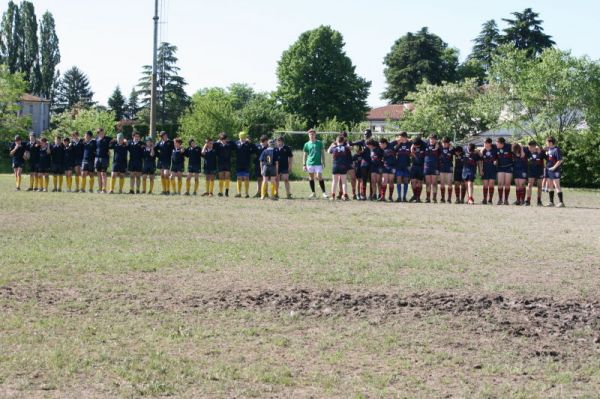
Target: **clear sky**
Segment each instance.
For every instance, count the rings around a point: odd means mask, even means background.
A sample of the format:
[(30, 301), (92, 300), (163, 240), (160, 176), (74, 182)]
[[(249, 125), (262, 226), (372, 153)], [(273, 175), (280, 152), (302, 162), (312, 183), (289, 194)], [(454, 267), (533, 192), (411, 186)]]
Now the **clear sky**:
[[(385, 86), (382, 62), (395, 40), (407, 32), (426, 26), (452, 46), (458, 48), (463, 59), (470, 51), (473, 38), (477, 36), (484, 21), (494, 18), (503, 28), (502, 18), (510, 17), (510, 12), (530, 7), (541, 14), (546, 32), (552, 36), (560, 48), (569, 49), (576, 55), (587, 55), (594, 59), (600, 59), (600, 22), (600, 2), (596, 0), (534, 0), (526, 2), (515, 0), (492, 1), (460, 0), (449, 1), (437, 0), (408, 1), (388, 0), (161, 0), (163, 12), (162, 38), (178, 46), (181, 72), (189, 84), (187, 91), (191, 94), (202, 87), (225, 86), (235, 82), (246, 82), (259, 91), (275, 90), (277, 83), (275, 71), (282, 52), (290, 46), (302, 32), (323, 25), (330, 25), (342, 33), (346, 43), (346, 51), (356, 65), (358, 74), (373, 82), (368, 103), (373, 106), (385, 104), (379, 97)], [(89, 76), (96, 100), (103, 105), (118, 84), (127, 96), (140, 77), (141, 66), (151, 62), (153, 0), (33, 0), (39, 18), (46, 9), (55, 15), (62, 59), (61, 72), (76, 64)], [(1, 11), (7, 7), (4, 0)]]

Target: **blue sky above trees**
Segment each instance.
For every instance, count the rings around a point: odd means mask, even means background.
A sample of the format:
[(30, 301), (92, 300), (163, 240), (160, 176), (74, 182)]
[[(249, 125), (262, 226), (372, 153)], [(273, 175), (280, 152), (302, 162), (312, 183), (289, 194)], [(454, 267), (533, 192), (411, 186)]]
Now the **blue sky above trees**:
[[(167, 0), (168, 24), (162, 32), (162, 38), (177, 45), (181, 73), (189, 83), (190, 94), (202, 87), (225, 86), (235, 82), (246, 82), (259, 91), (274, 90), (277, 83), (275, 70), (282, 53), (305, 31), (323, 24), (330, 25), (344, 35), (347, 53), (357, 67), (358, 74), (373, 82), (368, 104), (379, 105), (385, 102), (379, 98), (385, 86), (383, 59), (396, 39), (410, 31), (416, 31), (424, 26), (460, 51), (462, 60), (470, 53), (472, 42), (486, 20), (495, 19), (503, 29), (502, 18), (510, 18), (510, 13), (530, 6), (541, 15), (546, 33), (552, 35), (559, 48), (572, 50), (574, 55), (588, 55), (594, 59), (600, 58), (600, 49), (597, 45), (600, 29), (597, 19), (600, 9), (600, 4), (594, 1), (578, 0), (567, 2), (553, 0), (486, 2), (471, 0), (412, 2), (401, 2), (393, 0), (377, 0), (345, 2), (338, 0), (316, 1), (244, 0), (199, 1)], [(59, 68), (62, 72), (76, 64), (89, 76), (96, 101), (104, 105), (118, 83), (126, 94), (139, 80), (142, 65), (150, 63), (153, 5), (151, 0), (106, 1), (33, 0), (38, 16), (48, 8), (55, 16), (62, 58)]]

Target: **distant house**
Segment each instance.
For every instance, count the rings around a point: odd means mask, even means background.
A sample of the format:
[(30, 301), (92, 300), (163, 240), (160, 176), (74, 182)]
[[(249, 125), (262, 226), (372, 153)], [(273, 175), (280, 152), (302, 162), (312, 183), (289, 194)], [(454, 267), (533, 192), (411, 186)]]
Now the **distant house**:
[(392, 104), (385, 106), (371, 109), (371, 110), (367, 115), (367, 121), (370, 127), (373, 132), (385, 132), (391, 122), (397, 122), (402, 118), (405, 112), (413, 110), (414, 108), (413, 104), (409, 103), (405, 103), (401, 104)]
[(25, 117), (30, 116), (32, 121), (31, 131), (38, 136), (40, 135), (49, 128), (50, 116), (50, 100), (47, 100), (40, 97), (29, 94), (23, 94), (19, 103), (20, 108), (19, 112), (19, 116)]

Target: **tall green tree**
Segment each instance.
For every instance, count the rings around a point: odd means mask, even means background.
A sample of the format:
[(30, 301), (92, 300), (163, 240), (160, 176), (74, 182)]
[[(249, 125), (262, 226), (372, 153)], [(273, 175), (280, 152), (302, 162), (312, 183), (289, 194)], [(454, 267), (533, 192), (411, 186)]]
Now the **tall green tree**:
[(509, 26), (504, 30), (504, 34), (501, 39), (501, 44), (512, 44), (516, 49), (525, 50), (530, 57), (534, 57), (538, 55), (545, 49), (554, 46), (555, 43), (550, 35), (545, 34), (542, 25), (543, 21), (539, 19), (539, 14), (535, 12), (530, 8), (526, 8), (523, 12), (513, 12), (514, 19), (503, 19)]
[(487, 21), (482, 25), (482, 29), (479, 35), (473, 40), (474, 44), (472, 52), (468, 58), (479, 61), (483, 68), (487, 71), (491, 65), (494, 54), (495, 55), (501, 39), (501, 35), (496, 22), (494, 19)]
[(42, 83), (41, 76), (39, 58), (38, 24), (33, 3), (29, 1), (23, 1), (19, 9), (19, 22), (21, 26), (22, 39), (20, 43), (21, 47), (19, 51), (19, 60), (18, 67), (19, 71), (23, 72), (25, 78), (29, 83), (29, 91), (36, 94), (40, 93)]
[(126, 113), (126, 117), (129, 119), (135, 119), (140, 109), (139, 102), (139, 95), (137, 91), (133, 88), (129, 96), (127, 103)]
[(53, 95), (55, 90), (56, 78), (56, 67), (60, 62), (61, 59), (59, 47), (59, 40), (55, 28), (55, 21), (53, 15), (49, 12), (45, 12), (42, 17), (40, 28), (40, 74), (41, 78), (39, 94), (45, 98), (49, 99), (53, 99)]
[(77, 67), (73, 66), (71, 69), (67, 70), (61, 79), (58, 87), (56, 99), (54, 106), (54, 112), (60, 113), (70, 109), (77, 105), (83, 107), (89, 107), (94, 104), (93, 99), (94, 94), (91, 89), (88, 77)]
[(25, 133), (31, 124), (31, 119), (18, 116), (19, 107), (18, 103), (21, 96), (27, 90), (27, 84), (21, 73), (11, 74), (7, 66), (0, 65), (0, 140), (5, 142), (11, 140), (13, 135), (19, 133)]
[(3, 15), (0, 30), (0, 64), (4, 64), (8, 66), (8, 70), (11, 74), (17, 72), (19, 67), (19, 53), (21, 46), (22, 35), (20, 31), (21, 27), (20, 21), (19, 8), (13, 1), (9, 1), (7, 9)]
[[(158, 49), (157, 92), (157, 114), (159, 122), (163, 127), (168, 125), (173, 127), (177, 124), (180, 117), (190, 106), (190, 99), (185, 90), (187, 84), (184, 78), (179, 75), (180, 69), (177, 65), (178, 58), (176, 57), (177, 47), (169, 43), (163, 42)], [(143, 67), (142, 77), (138, 83), (137, 90), (141, 98), (141, 106), (148, 109), (150, 105), (152, 66), (147, 65)]]
[(279, 83), (277, 93), (277, 97), (281, 102), (285, 111), (299, 115), (308, 122), (309, 126), (315, 126), (327, 119), (335, 117), (339, 120), (347, 122), (356, 122), (364, 119), (367, 109), (367, 99), (371, 83), (358, 75), (354, 66), (344, 50), (345, 43), (341, 34), (328, 26), (321, 27), (302, 33), (297, 41), (284, 52), (278, 64), (277, 75)]
[(385, 68), (384, 72), (387, 83), (387, 87), (381, 98), (389, 100), (392, 104), (404, 101), (408, 93), (416, 90), (417, 85), (425, 81), (434, 84), (439, 84), (444, 81), (452, 82), (457, 80), (458, 54), (456, 50), (451, 48), (438, 36), (429, 32), (427, 27), (423, 27), (418, 33), (408, 33), (397, 40), (384, 60)]
[(122, 120), (125, 115), (127, 107), (127, 103), (125, 98), (123, 95), (119, 86), (117, 86), (111, 96), (108, 100), (108, 105), (109, 109), (113, 112), (115, 116), (115, 120), (118, 121)]

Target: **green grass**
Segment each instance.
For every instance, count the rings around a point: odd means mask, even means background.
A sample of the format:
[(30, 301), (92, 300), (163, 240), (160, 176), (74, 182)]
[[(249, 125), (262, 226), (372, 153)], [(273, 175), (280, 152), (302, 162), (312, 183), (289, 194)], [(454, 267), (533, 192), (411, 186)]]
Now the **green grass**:
[[(501, 294), (509, 298), (545, 296), (587, 302), (598, 300), (600, 253), (600, 194), (596, 191), (566, 190), (566, 209), (445, 205), (417, 205), (295, 200), (268, 201), (212, 198), (13, 192), (11, 176), (0, 176), (0, 310), (0, 397), (162, 397), (439, 397), (532, 397), (595, 396), (600, 388), (600, 367), (594, 330), (581, 328), (563, 337), (518, 338), (494, 327), (491, 322), (464, 315), (425, 312), (416, 317), (407, 314), (380, 321), (378, 314), (319, 317), (258, 309), (229, 310), (201, 303), (192, 307), (190, 301), (226, 292), (271, 290), (277, 292), (298, 288), (355, 293), (374, 292), (408, 294), (424, 292), (469, 295)], [(292, 185), (296, 198), (307, 197), (308, 184), (299, 181)], [(561, 359), (532, 356), (532, 351), (559, 350)]]

